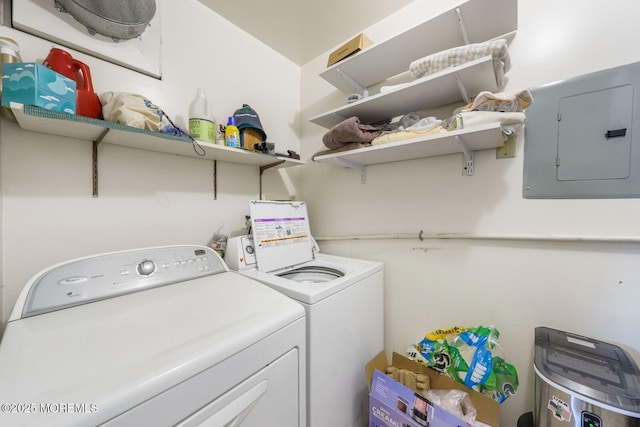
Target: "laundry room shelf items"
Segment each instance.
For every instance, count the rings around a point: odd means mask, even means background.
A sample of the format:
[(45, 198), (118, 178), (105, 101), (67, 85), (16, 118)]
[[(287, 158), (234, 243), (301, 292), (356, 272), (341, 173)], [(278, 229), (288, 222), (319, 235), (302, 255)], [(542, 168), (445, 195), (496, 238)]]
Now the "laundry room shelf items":
[(465, 167), (468, 173), (473, 174), (473, 151), (502, 147), (504, 143), (500, 123), (493, 123), (468, 129), (463, 129), (421, 138), (409, 139), (380, 145), (318, 156), (314, 159), (320, 162), (350, 167), (355, 170), (361, 172), (363, 183), (365, 179), (366, 166), (371, 165), (458, 153), (464, 153), (467, 161)]
[(471, 43), (479, 43), (515, 31), (517, 27), (517, 0), (465, 0), (441, 14), (388, 39), (373, 45), (329, 67), (319, 75), (343, 93), (354, 93), (354, 88), (342, 75), (347, 75), (362, 87), (369, 87), (408, 70), (409, 64), (415, 60), (437, 52)]
[[(481, 91), (494, 91), (499, 90), (491, 56), (483, 57), (415, 80), (369, 96), (371, 86), (383, 84), (389, 79), (408, 72), (409, 64), (413, 61), (444, 50), (473, 43), (481, 43), (495, 38), (507, 36), (517, 30), (517, 0), (464, 0), (433, 18), (353, 55), (321, 72), (320, 76), (339, 90), (347, 94), (358, 92), (364, 97), (353, 103), (344, 105), (311, 118), (310, 122), (329, 129), (350, 117), (357, 116), (362, 123), (372, 123), (385, 120), (415, 111), (427, 110), (462, 101), (469, 102)], [(463, 153), (467, 158), (466, 174), (473, 174), (473, 150), (504, 147), (500, 124), (496, 124), (446, 133), (316, 157), (315, 161), (349, 166), (362, 172), (364, 181), (364, 169), (366, 165), (456, 153)]]
[(287, 167), (301, 165), (303, 161), (286, 157), (275, 156), (204, 142), (197, 142), (201, 149), (194, 146), (190, 139), (131, 127), (111, 122), (46, 110), (38, 107), (12, 104), (11, 109), (20, 127), (25, 130), (48, 134), (68, 137), (93, 142), (94, 147), (93, 170), (94, 174), (93, 178), (94, 182), (93, 195), (97, 198), (97, 149), (99, 144), (106, 143), (145, 150), (245, 165), (252, 165), (260, 167), (260, 178), (266, 169)]
[(469, 93), (478, 93), (483, 90), (495, 91), (497, 87), (491, 56), (487, 56), (477, 60), (421, 78), (392, 90), (367, 97), (359, 101), (339, 107), (309, 120), (326, 128), (331, 128), (349, 117), (356, 116), (364, 123), (372, 123), (414, 111), (438, 107), (461, 100), (460, 85)]

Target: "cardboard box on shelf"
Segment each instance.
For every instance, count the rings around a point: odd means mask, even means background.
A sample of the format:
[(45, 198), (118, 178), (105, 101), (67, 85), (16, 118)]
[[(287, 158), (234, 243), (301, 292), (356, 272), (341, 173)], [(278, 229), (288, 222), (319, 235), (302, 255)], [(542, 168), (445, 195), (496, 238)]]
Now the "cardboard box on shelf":
[(428, 367), (411, 360), (394, 352), (389, 364), (383, 350), (367, 364), (365, 368), (370, 389), (370, 415), (369, 427), (393, 427), (405, 425), (411, 427), (425, 427), (427, 420), (430, 427), (447, 426), (466, 426), (465, 421), (424, 399), (420, 394), (384, 375), (388, 366), (392, 366), (428, 376), (431, 390), (448, 390), (455, 389), (467, 392), (477, 413), (476, 420), (476, 427), (488, 426), (493, 427), (499, 427), (500, 421), (498, 402), (459, 383), (447, 377)]
[(371, 40), (361, 33), (346, 43), (341, 46), (330, 54), (329, 57), (327, 67), (328, 67), (365, 48), (373, 44)]
[(34, 105), (45, 109), (72, 114), (76, 114), (76, 82), (38, 63), (30, 62), (28, 63), (8, 63), (2, 64), (2, 106), (8, 107), (12, 102), (27, 105)]

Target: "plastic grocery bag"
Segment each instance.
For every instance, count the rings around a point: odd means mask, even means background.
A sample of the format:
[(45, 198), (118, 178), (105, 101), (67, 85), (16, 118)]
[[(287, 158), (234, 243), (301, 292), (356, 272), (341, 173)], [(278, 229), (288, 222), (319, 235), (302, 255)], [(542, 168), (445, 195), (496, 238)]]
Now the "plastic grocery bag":
[(105, 120), (140, 129), (169, 134), (173, 135), (186, 136), (187, 134), (184, 130), (175, 125), (162, 109), (143, 96), (138, 94), (122, 92), (103, 92), (99, 97), (102, 107), (103, 116)]
[(482, 326), (470, 328), (456, 326), (448, 329), (434, 331), (427, 333), (421, 341), (413, 345), (407, 350), (406, 357), (430, 367), (442, 373), (474, 390), (484, 394), (501, 403), (516, 392), (519, 383), (516, 367), (505, 361), (501, 347), (498, 342), (499, 331), (492, 327)]

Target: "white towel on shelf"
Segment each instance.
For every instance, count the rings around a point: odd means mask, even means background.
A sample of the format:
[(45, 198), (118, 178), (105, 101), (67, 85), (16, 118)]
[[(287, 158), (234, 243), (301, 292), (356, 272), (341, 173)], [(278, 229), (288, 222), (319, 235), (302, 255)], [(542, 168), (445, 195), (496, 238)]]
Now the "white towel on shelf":
[(526, 89), (522, 90), (514, 90), (496, 93), (485, 91), (481, 92), (475, 97), (474, 101), (463, 107), (461, 111), (484, 111), (507, 112), (515, 112), (524, 110), (533, 103), (533, 96), (529, 90)]
[(461, 129), (465, 129), (496, 122), (501, 125), (503, 137), (505, 141), (521, 127), (525, 123), (526, 117), (524, 112), (503, 112), (481, 111), (468, 111), (466, 112), (459, 112), (449, 119), (450, 123), (447, 128), (449, 131)]
[(507, 125), (512, 126), (519, 126), (525, 123), (526, 117), (523, 112), (512, 112), (504, 113), (500, 112), (478, 111), (472, 111), (468, 112), (461, 112), (456, 114), (448, 127), (448, 130), (462, 129), (497, 122), (503, 126)]
[(504, 38), (490, 41), (457, 47), (436, 53), (411, 62), (409, 69), (410, 72), (416, 79), (431, 74), (446, 68), (461, 65), (476, 59), (491, 55), (498, 85), (504, 84), (504, 74), (510, 70), (511, 66), (507, 42)]

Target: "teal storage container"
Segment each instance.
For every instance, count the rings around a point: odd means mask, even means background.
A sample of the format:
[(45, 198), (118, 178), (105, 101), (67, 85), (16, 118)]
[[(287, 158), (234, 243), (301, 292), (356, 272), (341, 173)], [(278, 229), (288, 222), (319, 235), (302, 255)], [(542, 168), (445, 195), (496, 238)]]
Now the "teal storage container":
[(3, 64), (2, 71), (2, 106), (9, 107), (11, 102), (37, 106), (49, 110), (72, 114), (76, 114), (76, 82), (38, 63), (30, 62), (28, 63), (11, 63)]

